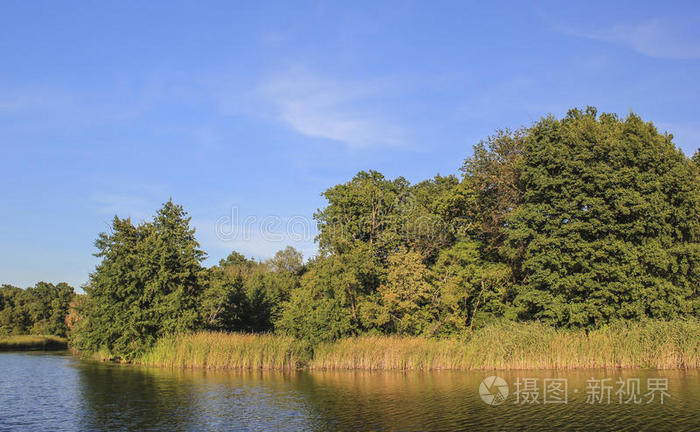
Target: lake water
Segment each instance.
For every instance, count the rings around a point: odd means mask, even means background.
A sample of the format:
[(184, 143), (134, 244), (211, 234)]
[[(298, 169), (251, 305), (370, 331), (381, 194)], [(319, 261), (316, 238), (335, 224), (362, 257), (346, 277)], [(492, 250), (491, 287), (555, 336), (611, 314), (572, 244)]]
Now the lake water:
[[(700, 431), (700, 374), (696, 371), (612, 371), (594, 370), (568, 372), (526, 371), (404, 373), (396, 372), (297, 372), (289, 373), (252, 371), (222, 372), (132, 367), (77, 360), (66, 353), (0, 353), (0, 430), (217, 430), (602, 430)], [(480, 395), (480, 382), (490, 375), (498, 375), (503, 381), (489, 380), (484, 401)], [(507, 388), (509, 394), (501, 404), (493, 405), (486, 402), (498, 403)], [(548, 391), (545, 404), (545, 378)]]

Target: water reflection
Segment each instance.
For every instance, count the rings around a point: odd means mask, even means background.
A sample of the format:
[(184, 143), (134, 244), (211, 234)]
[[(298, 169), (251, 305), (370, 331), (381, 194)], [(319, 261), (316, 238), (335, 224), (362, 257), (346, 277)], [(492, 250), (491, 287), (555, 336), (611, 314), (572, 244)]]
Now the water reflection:
[[(511, 394), (504, 404), (492, 408), (481, 400), (478, 389), (480, 382), (489, 372), (443, 372), (425, 373), (322, 371), (285, 373), (253, 371), (224, 372), (131, 367), (80, 361), (66, 355), (13, 353), (0, 355), (0, 429), (105, 430), (486, 430), (700, 430), (700, 377), (697, 371), (581, 371), (567, 372), (537, 371), (495, 372), (510, 384)], [(614, 394), (610, 404), (586, 404), (587, 379), (592, 378), (638, 378), (663, 377), (668, 379), (670, 398), (663, 403), (619, 404)], [(558, 405), (532, 404), (517, 405), (512, 394), (517, 378), (567, 378), (569, 403)]]
[(191, 391), (188, 385), (173, 377), (133, 368), (87, 362), (74, 364), (77, 369), (82, 403), (80, 429), (85, 430), (113, 430), (126, 427), (141, 430), (168, 425), (176, 424), (185, 429), (193, 428), (196, 423), (192, 418), (193, 409)]
[(80, 362), (76, 367), (79, 371), (82, 395), (86, 406), (83, 427), (89, 429), (111, 430), (118, 428), (145, 430), (157, 429), (200, 430), (308, 430), (316, 427), (314, 414), (303, 393), (296, 390), (294, 375), (279, 373), (262, 373), (258, 371), (249, 371), (231, 374), (197, 370), (174, 370), (155, 368), (145, 368)]
[[(315, 372), (308, 375), (302, 388), (323, 418), (341, 429), (408, 430), (577, 430), (588, 428), (600, 430), (700, 430), (700, 377), (697, 371), (614, 371), (597, 370), (564, 372), (549, 371), (485, 372), (385, 373), (351, 372)], [(478, 387), (483, 377), (496, 373), (510, 384), (512, 393), (516, 379), (537, 378), (541, 389), (543, 378), (565, 378), (568, 383), (568, 402), (564, 404), (544, 404), (540, 392), (538, 404), (516, 404), (513, 394), (500, 406), (489, 406), (480, 399)], [(664, 403), (620, 404), (613, 391), (610, 404), (588, 404), (587, 399), (587, 380), (610, 378), (610, 383), (627, 378), (639, 378), (643, 382), (652, 377), (663, 377), (668, 379), (670, 397)]]

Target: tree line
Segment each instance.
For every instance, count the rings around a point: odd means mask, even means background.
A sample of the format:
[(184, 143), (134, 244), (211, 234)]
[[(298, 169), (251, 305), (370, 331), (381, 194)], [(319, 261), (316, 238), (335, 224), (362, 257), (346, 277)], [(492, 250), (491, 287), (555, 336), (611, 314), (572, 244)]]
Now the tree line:
[(53, 284), (39, 281), (34, 287), (23, 289), (7, 284), (0, 286), (0, 336), (32, 334), (43, 335), (53, 335), (65, 337), (69, 330), (66, 319), (69, 313), (69, 307), (75, 295), (74, 288), (65, 283)]
[(561, 327), (594, 328), (619, 320), (668, 319), (700, 315), (700, 152), (689, 158), (672, 143), (673, 135), (662, 133), (633, 113), (625, 118), (588, 109), (572, 109), (561, 120), (548, 115), (528, 128), (501, 131), (476, 145), (457, 175), (439, 176), (414, 184), (401, 177), (392, 180), (375, 171), (361, 171), (349, 181), (324, 191), (327, 206), (313, 214), (318, 226), (318, 253), (305, 263), (300, 253), (289, 246), (264, 263), (234, 253), (211, 268), (201, 266), (205, 257), (183, 208), (169, 200), (151, 220), (137, 225), (115, 216), (109, 233), (101, 233), (95, 243), (101, 260), (74, 306), (72, 341), (80, 351), (107, 351), (126, 359), (138, 355), (164, 335), (201, 329), (289, 334), (314, 344), (360, 333), (419, 335), (445, 337), (464, 335), (495, 320), (535, 320)]

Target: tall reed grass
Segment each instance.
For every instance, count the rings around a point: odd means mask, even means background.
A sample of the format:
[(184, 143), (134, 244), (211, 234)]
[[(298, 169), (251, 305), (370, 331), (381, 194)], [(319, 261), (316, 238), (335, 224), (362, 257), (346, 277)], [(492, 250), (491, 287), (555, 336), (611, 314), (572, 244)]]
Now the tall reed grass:
[(316, 346), (312, 348), (290, 337), (268, 334), (248, 334), (205, 332), (170, 337), (161, 340), (137, 362), (148, 365), (191, 368), (272, 369), (308, 368), (313, 369), (413, 370), (530, 369), (633, 368), (682, 369), (700, 368), (700, 320), (675, 320), (619, 323), (587, 332), (583, 330), (561, 330), (539, 323), (502, 323), (490, 325), (462, 338), (441, 339), (400, 336), (358, 336)]
[(21, 350), (58, 350), (67, 349), (67, 340), (58, 336), (30, 335), (15, 335), (13, 336), (0, 336), (0, 351)]
[(247, 334), (216, 332), (196, 332), (198, 333), (172, 336), (159, 340), (153, 348), (135, 362), (141, 364), (159, 366), (189, 368), (230, 369), (296, 369), (308, 363), (309, 359), (308, 350), (304, 349), (303, 344), (291, 337), (268, 334)]
[(581, 330), (561, 330), (539, 323), (504, 323), (491, 325), (476, 331), (464, 340), (450, 339), (441, 340), (392, 336), (363, 336), (347, 339), (317, 347), (311, 367), (323, 369), (380, 369), (384, 370), (475, 369), (569, 369), (592, 368), (636, 368), (683, 369), (700, 367), (700, 320), (676, 320), (666, 322), (658, 321), (618, 323), (588, 332)]

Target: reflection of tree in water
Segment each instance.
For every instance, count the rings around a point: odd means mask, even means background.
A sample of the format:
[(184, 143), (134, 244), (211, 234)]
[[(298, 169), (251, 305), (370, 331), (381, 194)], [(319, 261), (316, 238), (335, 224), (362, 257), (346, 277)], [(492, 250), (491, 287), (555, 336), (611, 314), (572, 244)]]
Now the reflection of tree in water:
[(175, 376), (171, 371), (165, 370), (156, 371), (118, 365), (101, 364), (92, 362), (81, 362), (78, 366), (84, 416), (81, 423), (81, 430), (111, 430), (124, 429), (139, 430), (176, 428), (181, 429), (191, 427), (192, 407), (192, 387), (183, 376)]
[(477, 390), (480, 376), (451, 373), (452, 372), (431, 373), (370, 372), (364, 371), (313, 371), (299, 377), (297, 386), (309, 399), (328, 428), (344, 430), (352, 429), (385, 430), (430, 430), (443, 429), (458, 430), (468, 423), (473, 411), (488, 407), (475, 404), (474, 398), (479, 396)]
[[(585, 429), (593, 418), (602, 429), (621, 429), (638, 430), (654, 424), (659, 431), (670, 417), (685, 425), (696, 424), (698, 420), (697, 409), (693, 409), (700, 399), (697, 382), (677, 372), (632, 370), (620, 371), (583, 370), (579, 371), (505, 371), (408, 373), (394, 372), (341, 371), (315, 371), (299, 375), (296, 385), (314, 407), (323, 425), (322, 429), (351, 430), (551, 430)], [(516, 405), (512, 393), (503, 405), (491, 407), (479, 399), (478, 386), (482, 379), (495, 373), (506, 379), (513, 393), (517, 377), (537, 377), (541, 391), (543, 378), (564, 377), (568, 380), (568, 404), (543, 404), (541, 392), (539, 404)], [(618, 403), (615, 394), (611, 394), (611, 404), (586, 404), (586, 382), (591, 376), (599, 378), (610, 377), (613, 383), (619, 378), (639, 377), (644, 383), (648, 377), (662, 376), (669, 378), (669, 391), (673, 397), (662, 405), (658, 403), (631, 405)]]
[[(618, 429), (622, 427), (635, 430), (651, 424), (659, 426), (671, 416), (681, 425), (697, 424), (698, 393), (697, 373), (645, 371), (497, 371), (510, 386), (511, 394), (504, 404), (497, 407), (488, 406), (479, 397), (478, 386), (482, 379), (495, 371), (418, 373), (350, 371), (305, 371), (288, 373), (255, 371), (220, 371), (151, 369), (82, 362), (78, 365), (83, 417), (78, 424), (82, 430), (154, 430), (514, 430), (583, 429), (594, 418), (602, 429)], [(665, 376), (670, 378), (669, 392), (674, 397), (665, 404), (621, 405), (615, 403), (591, 406), (585, 403), (586, 380), (591, 377), (632, 377)], [(536, 377), (540, 380), (549, 377), (568, 377), (570, 401), (565, 405), (515, 405), (513, 393), (517, 377)]]
[(254, 371), (212, 371), (130, 367), (111, 364), (80, 362), (79, 371), (84, 416), (80, 424), (83, 430), (113, 430), (117, 429), (148, 430), (312, 430), (318, 422), (313, 408), (305, 396), (297, 390), (295, 374)]

